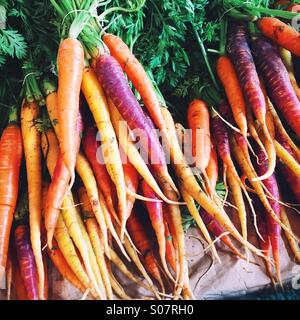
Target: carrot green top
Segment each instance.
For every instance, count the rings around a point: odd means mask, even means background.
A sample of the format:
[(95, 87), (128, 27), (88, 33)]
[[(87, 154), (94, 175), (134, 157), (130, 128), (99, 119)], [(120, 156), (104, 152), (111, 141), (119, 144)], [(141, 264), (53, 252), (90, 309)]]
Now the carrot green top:
[(57, 91), (57, 86), (54, 82), (49, 79), (44, 79), (43, 84), (43, 90), (46, 96), (47, 96), (52, 93), (56, 91)]
[(214, 0), (211, 7), (217, 10), (221, 11), (222, 17), (225, 13), (229, 17), (233, 19), (252, 21), (254, 21), (258, 18), (265, 16), (272, 16), (285, 19), (292, 19), (299, 14), (296, 12), (289, 12), (284, 10), (278, 9), (273, 9), (268, 7), (268, 1), (254, 0), (250, 1), (238, 0)]
[(12, 106), (9, 112), (8, 121), (10, 124), (15, 123), (19, 122), (18, 121), (18, 115), (17, 108), (16, 106)]
[(101, 34), (103, 33), (103, 29), (101, 23), (104, 20), (105, 16), (115, 11), (130, 12), (134, 12), (139, 10), (145, 4), (145, 0), (136, 0), (136, 4), (133, 8), (111, 7), (103, 12), (98, 16), (97, 9), (108, 3), (105, 0), (103, 3), (92, 0), (80, 1), (76, 1), (62, 0), (58, 2), (57, 0), (50, 0), (54, 8), (62, 19), (62, 29), (63, 27), (62, 37), (78, 38), (81, 42), (85, 50), (87, 57), (97, 58), (99, 54), (107, 50), (101, 39)]
[(23, 88), (24, 96), (27, 101), (27, 102), (31, 102), (35, 101), (40, 105), (44, 105), (45, 103), (43, 95), (39, 87), (37, 79), (41, 76), (40, 72), (36, 71), (31, 61), (27, 61), (23, 64), (22, 68), (24, 73), (24, 78), (23, 82), (24, 84)]

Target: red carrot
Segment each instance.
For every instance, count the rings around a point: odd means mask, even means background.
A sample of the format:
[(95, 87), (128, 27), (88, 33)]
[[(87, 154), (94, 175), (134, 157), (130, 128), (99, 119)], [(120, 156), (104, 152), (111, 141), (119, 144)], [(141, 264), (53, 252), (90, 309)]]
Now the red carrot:
[(159, 269), (159, 265), (154, 255), (152, 248), (151, 243), (147, 236), (146, 231), (142, 223), (138, 217), (138, 214), (134, 208), (127, 222), (128, 230), (133, 241), (138, 250), (141, 252), (145, 265), (146, 270), (150, 273), (153, 278), (158, 281), (163, 288), (163, 283), (161, 277)]
[[(139, 183), (139, 179), (138, 174), (136, 170), (132, 165), (132, 164), (128, 162), (128, 158), (126, 163), (123, 164), (123, 168), (126, 186), (127, 189), (134, 193), (136, 193), (138, 188)], [(135, 197), (128, 195), (127, 196), (127, 201), (126, 216), (126, 220), (128, 219), (132, 211), (135, 201)]]
[[(163, 216), (162, 202), (146, 202), (147, 210), (154, 230), (156, 235), (159, 248), (159, 252), (161, 260), (163, 266), (165, 271), (171, 279), (173, 278), (168, 269), (166, 262), (166, 247), (165, 228)], [(147, 183), (144, 179), (141, 183), (142, 192), (145, 197), (154, 199), (158, 199), (155, 193)]]
[(92, 127), (88, 127), (84, 130), (84, 134), (82, 140), (82, 146), (85, 154), (91, 165), (94, 172), (97, 183), (105, 198), (105, 201), (110, 212), (114, 211), (117, 201), (115, 187), (107, 171), (103, 158), (102, 153), (98, 151), (99, 145), (96, 138), (97, 134), (96, 128)]
[(166, 246), (166, 258), (171, 267), (176, 274), (177, 269), (176, 254), (175, 249), (173, 243), (173, 237), (170, 231), (171, 229), (168, 224), (170, 219), (167, 216), (170, 214), (165, 210), (168, 209), (164, 206), (163, 205), (163, 210), (164, 226), (165, 230)]
[(12, 279), (16, 295), (17, 300), (29, 300), (27, 294), (26, 289), (23, 282), (21, 275), (20, 269), (17, 263), (14, 263), (13, 266), (12, 275)]

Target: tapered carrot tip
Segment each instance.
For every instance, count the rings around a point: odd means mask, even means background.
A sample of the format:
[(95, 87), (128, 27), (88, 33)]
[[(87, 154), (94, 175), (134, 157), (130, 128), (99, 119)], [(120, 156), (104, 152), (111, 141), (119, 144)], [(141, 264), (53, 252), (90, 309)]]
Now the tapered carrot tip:
[(0, 289), (6, 289), (6, 284), (5, 286), (6, 281), (6, 277), (5, 268), (2, 266), (0, 266)]
[(54, 230), (50, 229), (52, 230), (48, 230), (47, 233), (47, 245), (50, 250), (52, 249), (52, 242), (54, 235)]

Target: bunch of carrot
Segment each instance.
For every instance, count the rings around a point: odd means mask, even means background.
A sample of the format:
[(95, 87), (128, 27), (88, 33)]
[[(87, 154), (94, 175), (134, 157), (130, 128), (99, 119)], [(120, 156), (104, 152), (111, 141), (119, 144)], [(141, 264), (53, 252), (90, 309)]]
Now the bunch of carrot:
[[(209, 129), (209, 110), (204, 101), (197, 100), (192, 102), (188, 109), (188, 125), (192, 130), (191, 140), (193, 152), (195, 148), (195, 132), (200, 131), (198, 138), (202, 144), (201, 150), (209, 150), (209, 145), (216, 148), (218, 156), (223, 163), (222, 169), (224, 184), (229, 187), (234, 208), (238, 213), (243, 240), (247, 240), (249, 221), (253, 223), (260, 241), (261, 250), (265, 253), (267, 272), (273, 282), (282, 283), (280, 271), (280, 258), (281, 230), (285, 233), (295, 257), (299, 260), (299, 238), (294, 234), (285, 211), (286, 207), (296, 210), (299, 203), (298, 191), (299, 171), (299, 150), (297, 143), (299, 138), (300, 116), (299, 88), (294, 75), (291, 54), (297, 55), (297, 42), (298, 32), (276, 18), (260, 18), (256, 24), (263, 35), (252, 37), (247, 24), (242, 21), (229, 21), (228, 50), (217, 59), (216, 72), (223, 88), (222, 92), (216, 93), (214, 88), (204, 96), (210, 105), (212, 141)], [(283, 178), (288, 179), (290, 188), (294, 195), (292, 204), (285, 202), (279, 181)], [(209, 166), (199, 157), (194, 166), (203, 172)], [(199, 215), (208, 227), (213, 223), (200, 211)], [(216, 156), (211, 153), (211, 162)], [(207, 180), (204, 175), (204, 187)], [(247, 256), (249, 250), (245, 245)], [(273, 274), (272, 265), (274, 266), (275, 274)], [(273, 257), (271, 262), (270, 249)], [(229, 204), (223, 201), (224, 206)], [(249, 211), (251, 219), (248, 218)]]
[[(187, 109), (187, 129), (175, 122), (165, 103), (142, 66), (121, 38), (102, 31), (96, 19), (88, 13), (92, 2), (77, 4), (51, 0), (52, 4), (70, 30), (60, 43), (57, 55), (57, 81), (44, 77), (41, 89), (33, 72), (26, 72), (19, 127), (17, 108), (13, 108), (6, 128), (2, 133), (0, 144), (0, 279), (11, 273), (18, 299), (47, 299), (47, 271), (45, 260), (45, 252), (60, 274), (86, 296), (98, 299), (130, 298), (120, 282), (116, 270), (144, 289), (149, 298), (193, 299), (193, 293), (190, 289), (186, 247), (180, 207), (186, 206), (216, 259), (220, 261), (215, 242), (219, 239), (239, 258), (249, 261), (251, 253), (261, 257), (273, 282), (281, 282), (280, 267), (281, 229), (285, 234), (295, 256), (299, 261), (299, 240), (293, 231), (285, 207), (294, 208), (293, 204), (284, 203), (278, 181), (279, 172), (288, 181), (295, 201), (300, 204), (300, 155), (297, 143), (300, 133), (300, 90), (294, 75), (291, 54), (298, 54), (298, 33), (276, 18), (262, 18), (256, 23), (264, 36), (252, 40), (245, 22), (230, 22), (227, 54), (220, 56), (216, 65), (216, 72), (224, 90), (215, 94), (200, 96), (191, 102)], [(28, 195), (28, 218), (21, 223), (15, 218), (13, 242), (10, 249), (12, 258), (8, 259), (9, 240), (18, 198), (18, 180), (23, 151), (25, 160)], [(249, 228), (252, 222), (257, 233), (260, 249), (248, 240)], [(221, 197), (216, 190), (221, 175), (226, 191), (225, 197)], [(228, 208), (237, 212), (240, 223), (238, 227), (232, 221)], [(131, 271), (134, 265), (139, 275)]]

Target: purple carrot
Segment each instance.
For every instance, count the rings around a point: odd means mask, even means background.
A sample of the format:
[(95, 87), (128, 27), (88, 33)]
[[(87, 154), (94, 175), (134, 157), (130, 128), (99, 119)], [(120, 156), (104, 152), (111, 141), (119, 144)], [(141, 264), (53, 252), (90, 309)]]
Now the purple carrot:
[(246, 101), (252, 110), (257, 119), (261, 124), (265, 123), (266, 107), (265, 99), (262, 91), (260, 85), (260, 81), (256, 69), (249, 45), (248, 43), (249, 41), (246, 24), (242, 23), (232, 23), (230, 30), (228, 42), (228, 50), (230, 57), (233, 62), (241, 83), (241, 84)]
[(35, 260), (32, 249), (30, 241), (29, 228), (25, 225), (19, 225), (15, 230), (14, 237), (15, 235), (15, 244), (17, 255), (19, 267), (24, 285), (26, 289), (28, 300), (38, 300), (37, 272), (36, 267)]
[(228, 48), (229, 54), (233, 62), (238, 75), (247, 104), (251, 109), (262, 128), (266, 138), (264, 142), (266, 147), (266, 151), (268, 156), (268, 169), (263, 176), (255, 179), (258, 180), (262, 180), (267, 178), (274, 172), (276, 164), (276, 154), (274, 145), (267, 128), (266, 123), (266, 110), (267, 110), (265, 97), (260, 85), (260, 80), (255, 65), (251, 51), (248, 43), (249, 41), (246, 24), (242, 23), (233, 23), (230, 30), (228, 42)]
[(214, 114), (212, 118), (212, 131), (214, 138), (214, 139), (216, 146), (217, 152), (222, 160), (224, 164), (224, 166), (228, 168), (236, 177), (239, 181), (238, 175), (233, 162), (232, 160), (229, 141), (229, 134), (226, 125), (220, 117), (215, 114)]
[[(270, 239), (275, 266), (277, 276), (279, 281), (281, 281), (280, 272), (280, 255), (279, 251), (281, 234), (281, 228), (279, 224), (267, 213), (266, 218), (268, 232)], [(280, 197), (279, 190), (275, 174), (273, 174), (268, 178), (263, 180), (262, 182), (268, 191), (269, 195), (268, 201), (274, 212), (280, 220), (281, 213), (280, 202), (279, 204)], [(267, 171), (268, 165), (264, 152), (258, 147), (256, 149), (256, 154), (259, 161), (255, 163), (256, 170), (258, 174), (263, 175)], [(269, 197), (272, 196), (272, 198)]]
[(220, 237), (221, 235), (221, 239), (224, 243), (233, 253), (242, 258), (243, 258), (237, 249), (232, 242), (229, 237), (226, 233), (226, 231), (219, 223), (219, 222), (210, 215), (202, 208), (201, 208), (199, 212), (200, 215), (203, 221), (207, 228), (215, 237)]
[(162, 147), (159, 142), (157, 135), (153, 134), (152, 128), (135, 96), (134, 96), (125, 77), (121, 67), (115, 58), (109, 55), (102, 55), (97, 59), (96, 70), (97, 76), (107, 95), (112, 101), (128, 125), (131, 130), (139, 130), (137, 135), (140, 136), (140, 143), (145, 152), (147, 152), (149, 160), (155, 171), (159, 173), (167, 181), (171, 184), (173, 188), (177, 190), (172, 180), (169, 176), (164, 154)]
[(272, 99), (275, 105), (279, 110), (289, 125), (295, 132), (300, 139), (300, 103), (290, 81), (289, 75), (282, 60), (278, 51), (278, 48), (265, 38), (262, 37), (254, 41), (253, 48), (255, 58), (268, 88)]

